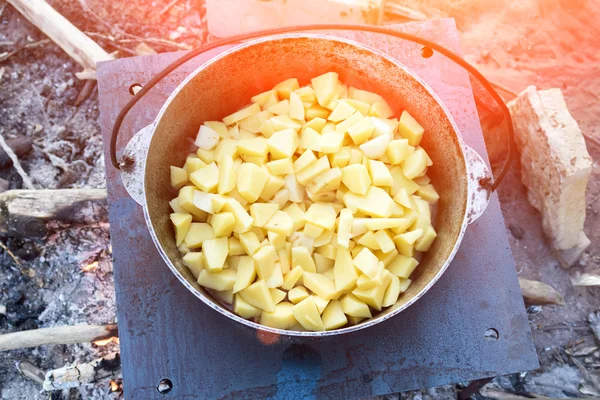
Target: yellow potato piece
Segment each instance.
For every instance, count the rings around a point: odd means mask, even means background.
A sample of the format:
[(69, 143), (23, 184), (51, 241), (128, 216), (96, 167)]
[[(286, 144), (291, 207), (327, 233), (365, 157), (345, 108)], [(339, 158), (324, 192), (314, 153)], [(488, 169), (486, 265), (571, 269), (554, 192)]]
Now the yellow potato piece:
[(287, 99), (285, 99), (275, 104), (270, 106), (267, 110), (271, 113), (277, 115), (283, 115), (287, 116), (289, 115), (290, 107), (290, 101)]
[(261, 108), (259, 104), (254, 103), (224, 118), (223, 117), (223, 122), (227, 125), (232, 125), (237, 122), (241, 120), (257, 113), (261, 111)]
[(293, 223), (293, 231), (297, 231), (303, 228), (306, 222), (304, 215), (305, 213), (300, 207), (297, 203), (293, 203), (281, 211), (289, 215), (292, 219)]
[(415, 149), (414, 147), (409, 145), (408, 139), (397, 139), (390, 142), (386, 151), (390, 164), (395, 165), (400, 164), (411, 156)]
[(213, 162), (208, 165), (197, 170), (191, 173), (189, 178), (192, 183), (203, 191), (206, 192), (211, 192), (216, 191), (217, 186), (219, 181), (219, 170), (216, 164)]
[(271, 161), (266, 164), (271, 174), (276, 175), (284, 175), (293, 174), (294, 172), (292, 158), (288, 157), (289, 158), (285, 158)]
[(255, 202), (261, 194), (269, 178), (269, 174), (261, 168), (252, 163), (243, 163), (237, 170), (237, 189), (240, 195), (247, 201), (251, 203)]
[(298, 283), (300, 279), (303, 275), (304, 269), (299, 265), (297, 266), (296, 266), (289, 272), (284, 276), (284, 282), (281, 287), (286, 290), (290, 290), (294, 288), (297, 282)]
[(380, 95), (370, 92), (352, 87), (349, 87), (348, 92), (349, 98), (354, 100), (361, 101), (366, 103), (371, 104), (382, 99)]
[(182, 259), (183, 263), (192, 273), (195, 279), (198, 279), (200, 273), (204, 268), (204, 257), (203, 253), (199, 252), (189, 252), (184, 255)]
[(367, 248), (363, 248), (357, 255), (353, 260), (353, 265), (370, 278), (373, 278), (377, 274), (379, 261), (377, 257)]
[(286, 213), (282, 211), (278, 211), (265, 223), (264, 228), (270, 231), (278, 233), (287, 236), (292, 235), (294, 223), (291, 217)]
[(425, 252), (429, 250), (433, 242), (437, 236), (437, 234), (433, 227), (430, 225), (425, 231), (421, 237), (416, 241), (414, 248), (416, 251)]
[(252, 257), (254, 259), (258, 277), (262, 280), (267, 281), (271, 276), (275, 268), (275, 263), (277, 259), (277, 254), (273, 246), (269, 244), (259, 248)]
[(339, 298), (340, 292), (336, 290), (335, 283), (334, 281), (328, 278), (323, 275), (318, 273), (304, 272), (303, 276), (303, 280), (304, 286), (320, 297), (326, 300), (329, 300)]
[(228, 132), (227, 127), (224, 122), (218, 121), (205, 121), (204, 124), (205, 125), (214, 131), (218, 133), (218, 135), (222, 138), (224, 138), (228, 136)]
[(387, 118), (391, 117), (393, 115), (393, 111), (386, 101), (382, 99), (376, 101), (372, 104), (368, 114), (370, 116), (378, 117)]
[(422, 186), (417, 190), (416, 194), (418, 195), (424, 200), (431, 204), (436, 204), (439, 199), (439, 195), (432, 184), (427, 184)]
[(423, 229), (415, 229), (417, 230), (407, 232), (394, 236), (394, 242), (400, 254), (402, 254), (408, 257), (412, 257), (414, 252), (414, 245), (415, 241), (421, 237), (423, 233)]
[(305, 329), (312, 331), (324, 331), (325, 329), (324, 325), (319, 312), (315, 303), (313, 295), (308, 297), (292, 307), (292, 311), (295, 318)]
[[(323, 274), (330, 269), (334, 268), (334, 260), (329, 259), (317, 253), (313, 253), (312, 256), (315, 262), (316, 267), (316, 271), (321, 274)], [(334, 279), (333, 276), (332, 279)]]
[(400, 293), (400, 280), (397, 276), (393, 275), (390, 283), (386, 290), (383, 298), (382, 307), (388, 307), (394, 305), (397, 301), (399, 297)]
[(283, 248), (286, 242), (286, 236), (276, 232), (268, 231), (267, 234), (269, 242), (274, 246), (277, 251), (278, 251)]
[(341, 182), (352, 192), (361, 195), (365, 195), (367, 192), (372, 182), (369, 174), (367, 169), (364, 165), (360, 164), (353, 164), (342, 168), (342, 177)]
[(232, 256), (237, 256), (241, 255), (246, 254), (244, 250), (241, 245), (240, 241), (237, 237), (233, 236), (232, 236), (228, 238), (229, 250), (229, 255)]
[(340, 304), (344, 313), (350, 317), (365, 318), (371, 318), (371, 313), (369, 307), (366, 303), (362, 301), (352, 294), (349, 293), (340, 298)]
[(383, 230), (380, 230), (376, 232), (374, 236), (380, 248), (384, 253), (388, 253), (394, 250), (395, 250), (395, 244), (390, 235), (387, 231)]
[(352, 291), (352, 294), (373, 308), (379, 311), (381, 310), (383, 303), (383, 299), (387, 288), (392, 279), (392, 274), (385, 270), (382, 283), (370, 289), (361, 289), (357, 288)]
[[(219, 238), (204, 240), (202, 244), (202, 249), (205, 259), (205, 268), (211, 272), (219, 271), (223, 269), (228, 253), (228, 239), (224, 237)], [(218, 290), (228, 290), (232, 288), (226, 289), (215, 289)]]
[(284, 179), (279, 176), (275, 176), (269, 174), (268, 179), (260, 195), (260, 199), (264, 201), (268, 201), (272, 199), (275, 195), (285, 184)]
[(174, 226), (176, 234), (176, 245), (178, 246), (183, 242), (187, 235), (192, 223), (192, 215), (185, 213), (173, 213), (169, 215)]
[(296, 176), (297, 181), (301, 183), (302, 185), (306, 185), (313, 179), (317, 176), (325, 172), (330, 169), (329, 161), (327, 157), (325, 156), (320, 158), (315, 162), (310, 165), (306, 168), (299, 172)]
[(333, 167), (338, 167), (342, 168), (348, 165), (350, 161), (351, 153), (351, 148), (346, 146), (338, 152), (333, 154), (329, 154), (328, 157), (332, 168)]
[(307, 223), (304, 228), (303, 233), (313, 238), (316, 238), (320, 236), (324, 231), (324, 229), (315, 225), (308, 223)]
[(231, 234), (235, 225), (235, 220), (234, 215), (230, 212), (224, 212), (222, 213), (214, 214), (211, 219), (211, 223), (215, 236), (220, 237), (229, 237)]
[[(420, 174), (424, 172), (427, 167), (427, 155), (423, 149), (417, 149), (408, 159), (403, 162), (401, 166), (403, 174), (409, 179), (415, 178)], [(417, 186), (417, 191), (419, 186), (415, 183)]]
[(200, 272), (197, 282), (201, 285), (205, 287), (219, 291), (224, 291), (231, 290), (234, 285), (236, 277), (236, 272), (230, 269), (225, 269), (221, 271), (215, 272), (210, 272), (205, 269)]
[(335, 225), (335, 221), (337, 213), (330, 203), (313, 203), (308, 209), (305, 214), (305, 218), (306, 222), (327, 230), (332, 229)]
[(404, 110), (401, 115), (399, 122), (398, 129), (399, 133), (405, 138), (406, 138), (411, 146), (415, 146), (419, 145), (423, 135), (424, 131), (423, 127), (408, 113), (408, 111)]
[(249, 206), (251, 217), (252, 215), (253, 220), (253, 225), (259, 227), (263, 227), (268, 220), (279, 210), (279, 206), (277, 204), (269, 203), (255, 203)]
[(294, 306), (290, 303), (286, 302), (281, 302), (283, 303), (276, 304), (274, 312), (264, 312), (261, 314), (260, 323), (263, 325), (279, 329), (289, 329), (294, 326), (297, 322), (293, 314), (292, 310)]
[(335, 246), (330, 243), (320, 247), (316, 249), (317, 253), (322, 255), (327, 258), (334, 260), (336, 259), (337, 250)]
[(183, 168), (176, 167), (171, 165), (170, 168), (171, 186), (176, 190), (178, 190), (185, 185), (188, 181), (188, 176), (187, 171)]
[(363, 118), (355, 124), (349, 127), (347, 132), (350, 137), (355, 144), (359, 145), (369, 140), (374, 130), (374, 126), (371, 118), (366, 117)]
[(284, 280), (280, 262), (276, 262), (274, 265), (273, 271), (269, 277), (266, 281), (268, 287), (271, 288), (275, 288), (279, 287), (283, 284)]
[(256, 277), (256, 273), (255, 264), (253, 258), (248, 256), (241, 256), (239, 260), (235, 282), (235, 283), (232, 289), (234, 294), (239, 292), (249, 286), (253, 283)]
[(331, 330), (339, 328), (347, 324), (348, 322), (347, 318), (342, 309), (340, 302), (337, 300), (331, 300), (322, 313), (322, 319), (324, 326), (326, 330)]
[(329, 72), (314, 78), (311, 80), (312, 86), (315, 92), (319, 105), (324, 106), (328, 105), (333, 98), (336, 93), (337, 89), (338, 79), (338, 74), (334, 72)]
[(287, 293), (283, 291), (276, 288), (270, 288), (269, 291), (272, 297), (275, 304), (276, 305), (280, 303), (284, 300), (287, 295)]
[(354, 114), (357, 110), (353, 106), (346, 102), (337, 102), (335, 107), (327, 119), (334, 122), (339, 122), (345, 120)]
[(292, 92), (290, 95), (290, 101), (289, 116), (294, 119), (303, 121), (305, 118), (305, 112), (304, 105), (301, 99), (297, 94)]
[(236, 186), (236, 173), (235, 168), (233, 162), (233, 158), (230, 156), (223, 156), (219, 165), (218, 183), (217, 192), (220, 194), (225, 194), (233, 190)]
[(330, 112), (329, 110), (317, 104), (313, 104), (312, 106), (307, 109), (305, 109), (305, 116), (306, 120), (311, 120), (317, 118), (321, 118), (325, 119), (329, 116)]
[(233, 213), (236, 220), (236, 224), (234, 228), (234, 232), (238, 233), (242, 233), (247, 231), (251, 227), (253, 220), (251, 216), (247, 212), (243, 206), (237, 200), (233, 198), (229, 198), (227, 202), (223, 208), (224, 211), (228, 211)]
[(284, 246), (284, 247), (278, 250), (277, 249), (278, 258), (279, 256), (279, 261), (282, 267), (282, 273), (286, 275), (289, 271), (290, 273), (291, 265), (291, 243), (285, 241)]
[(249, 304), (264, 311), (271, 312), (275, 311), (275, 305), (273, 299), (265, 281), (263, 280), (259, 280), (248, 287), (239, 292), (240, 297)]
[(327, 122), (325, 118), (316, 117), (304, 124), (304, 128), (309, 128), (313, 129), (318, 132), (321, 133)]
[(304, 271), (309, 272), (316, 272), (316, 266), (312, 257), (311, 258), (311, 254), (306, 247), (292, 247), (291, 253), (292, 259), (292, 267), (300, 266)]
[(387, 267), (387, 270), (393, 274), (401, 278), (407, 279), (417, 266), (419, 263), (416, 259), (399, 254)]
[(298, 132), (302, 127), (302, 123), (293, 119), (292, 120), (289, 116), (282, 115), (276, 116), (269, 119), (269, 122), (274, 131), (278, 131), (286, 129), (293, 129)]
[(311, 128), (304, 128), (302, 131), (300, 141), (297, 148), (302, 149), (316, 151), (321, 151), (321, 136), (318, 132)]
[(191, 223), (190, 227), (184, 240), (187, 247), (191, 249), (200, 248), (206, 240), (214, 239), (215, 237), (212, 227), (206, 223)]
[(251, 100), (253, 103), (257, 103), (262, 107), (266, 102), (270, 100), (270, 99), (273, 95), (277, 96), (277, 90), (273, 89), (261, 93), (252, 97)]
[(303, 286), (296, 286), (288, 292), (288, 299), (294, 304), (296, 304), (300, 302), (309, 297), (311, 296)]
[(282, 99), (290, 99), (290, 93), (298, 89), (299, 89), (299, 83), (297, 78), (290, 78), (281, 82), (274, 86), (273, 90), (277, 92), (278, 97)]
[(374, 160), (368, 160), (368, 168), (371, 179), (373, 185), (378, 186), (393, 186), (394, 181), (390, 172), (384, 163), (380, 161)]
[(294, 172), (298, 173), (302, 171), (317, 161), (317, 158), (311, 150), (306, 150), (297, 160), (293, 162)]
[(255, 318), (259, 317), (262, 313), (261, 309), (249, 304), (241, 297), (239, 293), (235, 295), (234, 302), (234, 312), (238, 315), (244, 318), (249, 319)]
[(188, 156), (184, 165), (183, 168), (188, 174), (188, 175), (197, 170), (201, 168), (206, 166), (207, 164), (199, 158), (197, 156), (193, 155), (194, 156)]
[(284, 179), (285, 184), (284, 185), (288, 191), (289, 201), (297, 203), (304, 201), (305, 189), (298, 181), (296, 175), (292, 174), (288, 174)]
[(356, 283), (358, 276), (357, 272), (353, 264), (353, 261), (349, 251), (344, 248), (338, 248), (333, 269), (335, 286), (336, 290), (340, 292), (346, 291), (352, 289)]

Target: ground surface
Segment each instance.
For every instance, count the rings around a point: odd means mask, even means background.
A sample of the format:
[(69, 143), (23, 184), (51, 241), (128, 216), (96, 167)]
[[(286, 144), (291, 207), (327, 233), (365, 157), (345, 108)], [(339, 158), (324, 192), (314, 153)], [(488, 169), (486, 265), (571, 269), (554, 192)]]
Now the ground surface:
[[(510, 1), (448, 0), (408, 0), (402, 3), (418, 9), (433, 18), (454, 17), (460, 30), (463, 50), (467, 59), (478, 66), (487, 77), (517, 92), (531, 84), (541, 89), (555, 87), (562, 89), (570, 110), (586, 135), (600, 137), (600, 53), (598, 49), (600, 3), (593, 0), (561, 1), (539, 0)], [(105, 187), (96, 92), (77, 107), (74, 102), (83, 85), (74, 75), (80, 68), (52, 43), (37, 48), (24, 50), (0, 64), (0, 133), (6, 138), (27, 135), (34, 139), (34, 150), (21, 160), (37, 188)], [(555, 397), (580, 396), (580, 384), (588, 386), (580, 371), (569, 363), (564, 347), (584, 339), (580, 347), (597, 345), (587, 322), (587, 314), (600, 308), (599, 289), (572, 286), (570, 279), (577, 272), (596, 272), (600, 266), (600, 230), (593, 228), (600, 226), (600, 165), (596, 161), (588, 189), (586, 232), (593, 242), (578, 265), (569, 270), (562, 269), (544, 241), (539, 214), (527, 203), (517, 161), (500, 189), (500, 197), (519, 276), (551, 284), (565, 297), (565, 307), (550, 306), (531, 310), (530, 320), (541, 363), (540, 371), (498, 379), (492, 384), (513, 392), (530, 391)], [(6, 305), (6, 314), (0, 313), (0, 333), (58, 325), (114, 322), (115, 310), (107, 224), (92, 227), (60, 230), (43, 241), (2, 240), (22, 261), (18, 267), (5, 252), (0, 253), (0, 311)], [(119, 51), (119, 56), (129, 56), (139, 41), (136, 37), (163, 39), (187, 45), (197, 45), (211, 39), (206, 30), (203, 0), (181, 1), (163, 13), (166, 1), (139, 0), (119, 1), (91, 0), (52, 0), (51, 4), (81, 29), (88, 32), (108, 51)], [(118, 348), (115, 344), (100, 348), (87, 344), (12, 351), (0, 356), (0, 397), (4, 399), (42, 399), (38, 385), (20, 375), (14, 363), (26, 359), (44, 370), (60, 367), (73, 361), (87, 361)], [(45, 38), (11, 7), (0, 0), (0, 54)], [(490, 99), (476, 88), (479, 110), (493, 166), (500, 166), (505, 149), (502, 123)], [(59, 398), (110, 398), (108, 383), (104, 382), (55, 396)], [(418, 398), (452, 398), (456, 394), (451, 386), (403, 396)], [(0, 170), (0, 177), (11, 181), (11, 188), (21, 188), (21, 180), (11, 167)], [(595, 375), (593, 364), (600, 364), (600, 352), (577, 358)], [(175, 45), (148, 38), (147, 42), (158, 52), (176, 50)], [(593, 159), (600, 159), (600, 148), (588, 141), (588, 149)], [(99, 266), (86, 273), (81, 268), (97, 260)]]

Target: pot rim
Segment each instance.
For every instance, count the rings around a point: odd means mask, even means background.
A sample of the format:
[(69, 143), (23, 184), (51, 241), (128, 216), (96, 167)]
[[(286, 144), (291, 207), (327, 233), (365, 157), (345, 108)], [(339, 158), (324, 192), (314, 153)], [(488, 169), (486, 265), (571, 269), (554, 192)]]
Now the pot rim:
[[(397, 315), (420, 299), (440, 278), (447, 269), (458, 251), (468, 225), (468, 218), (469, 200), (464, 207), (461, 228), (454, 246), (441, 268), (425, 287), (406, 303), (389, 313), (368, 319), (356, 325), (328, 331), (293, 331), (269, 327), (243, 318), (237, 315), (232, 311), (211, 301), (188, 282), (177, 269), (164, 251), (154, 230), (147, 206), (142, 205), (145, 221), (152, 239), (160, 255), (169, 268), (184, 286), (205, 304), (214, 310), (227, 317), (248, 327), (262, 331), (285, 336), (302, 337), (326, 337), (355, 332), (373, 326)], [(158, 124), (171, 102), (188, 83), (201, 71), (231, 54), (260, 43), (285, 39), (300, 39), (309, 38), (341, 42), (374, 53), (392, 63), (418, 82), (438, 104), (449, 121), (455, 133), (459, 143), (465, 170), (469, 170), (464, 148), (468, 148), (461, 137), (459, 128), (445, 105), (429, 85), (421, 78), (406, 66), (399, 61), (379, 50), (353, 40), (325, 34), (315, 33), (295, 33), (291, 34), (273, 35), (249, 41), (225, 50), (204, 63), (187, 76), (173, 91), (164, 103), (151, 126), (151, 131), (148, 143), (148, 150)], [(149, 151), (145, 151), (143, 163), (143, 198), (145, 204), (147, 195), (145, 182), (146, 170), (145, 166)]]

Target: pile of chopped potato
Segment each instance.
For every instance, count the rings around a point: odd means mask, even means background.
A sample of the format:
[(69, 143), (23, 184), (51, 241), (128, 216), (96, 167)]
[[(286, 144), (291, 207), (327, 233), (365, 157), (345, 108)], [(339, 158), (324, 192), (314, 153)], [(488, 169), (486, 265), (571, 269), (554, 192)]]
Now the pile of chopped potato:
[(425, 173), (432, 162), (420, 143), (424, 130), (407, 111), (403, 111), (398, 121), (385, 100), (379, 95), (341, 84), (336, 73), (330, 72), (310, 80), (311, 84), (301, 88), (296, 78), (283, 81), (270, 90), (252, 97), (252, 104), (218, 121), (207, 121), (200, 128), (196, 141), (197, 153), (188, 156), (183, 168), (171, 166), (171, 184), (180, 194), (170, 202), (177, 243), (184, 261), (200, 285), (210, 289), (224, 303), (231, 304), (235, 314), (273, 328), (318, 331), (336, 329), (372, 317), (372, 313), (394, 305), (411, 283), (409, 277), (418, 264), (419, 253), (427, 251), (437, 236), (431, 222), (430, 206), (440, 198)]

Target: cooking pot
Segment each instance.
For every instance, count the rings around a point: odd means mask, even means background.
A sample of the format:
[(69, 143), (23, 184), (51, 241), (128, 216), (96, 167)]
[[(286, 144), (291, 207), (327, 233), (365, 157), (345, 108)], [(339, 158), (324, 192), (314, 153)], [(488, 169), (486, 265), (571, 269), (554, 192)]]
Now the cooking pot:
[[(449, 112), (429, 86), (400, 62), (376, 50), (354, 41), (318, 34), (288, 34), (268, 37), (245, 43), (220, 54), (195, 70), (174, 90), (151, 125), (139, 132), (130, 140), (123, 153), (129, 165), (121, 170), (122, 180), (129, 194), (143, 207), (146, 223), (153, 241), (166, 264), (187, 289), (207, 305), (228, 318), (250, 327), (282, 335), (301, 336), (327, 336), (344, 334), (372, 326), (396, 315), (414, 303), (430, 289), (449, 266), (459, 247), (467, 226), (478, 218), (486, 208), (490, 197), (492, 176), (481, 157), (463, 142), (459, 131)], [(200, 125), (206, 120), (219, 120), (246, 105), (251, 96), (270, 89), (277, 83), (294, 76), (304, 85), (313, 77), (334, 70), (345, 84), (377, 93), (385, 97), (397, 116), (405, 109), (426, 129), (421, 144), (434, 162), (427, 172), (440, 196), (434, 226), (439, 235), (411, 276), (412, 283), (395, 305), (358, 324), (327, 332), (312, 332), (281, 330), (264, 326), (237, 316), (196, 282), (188, 268), (184, 266), (174, 238), (174, 233), (169, 216), (171, 212), (169, 202), (178, 194), (170, 186), (170, 165), (182, 165), (188, 154), (196, 149), (193, 142)]]

